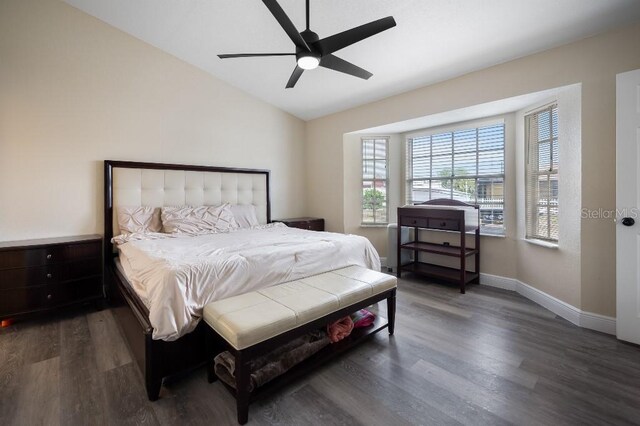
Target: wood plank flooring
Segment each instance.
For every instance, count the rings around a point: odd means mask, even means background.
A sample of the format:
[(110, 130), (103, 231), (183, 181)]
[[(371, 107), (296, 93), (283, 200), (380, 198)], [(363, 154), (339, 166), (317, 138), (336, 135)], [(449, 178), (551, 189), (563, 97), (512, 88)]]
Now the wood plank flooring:
[[(515, 293), (482, 286), (471, 286), (463, 296), (455, 288), (408, 277), (399, 281), (396, 335), (390, 338), (385, 331), (298, 382), (250, 406), (250, 425), (504, 425), (508, 424), (529, 425), (640, 425), (640, 348), (617, 341), (614, 337), (578, 328)], [(204, 368), (165, 383), (158, 402), (147, 401), (141, 376), (118, 329), (111, 310), (97, 312), (89, 307), (55, 316), (19, 323), (0, 331), (0, 425), (235, 425), (235, 402), (220, 383), (208, 384)]]

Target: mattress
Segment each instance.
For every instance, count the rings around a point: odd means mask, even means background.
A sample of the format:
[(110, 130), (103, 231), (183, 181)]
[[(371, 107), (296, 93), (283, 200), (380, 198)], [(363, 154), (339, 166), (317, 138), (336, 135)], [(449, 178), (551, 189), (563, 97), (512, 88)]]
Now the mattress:
[(136, 289), (128, 277), (131, 273), (131, 268), (128, 261), (125, 256), (121, 256), (114, 259), (115, 266), (125, 279), (128, 286), (135, 291), (138, 296), (146, 307), (149, 308), (149, 303), (146, 297), (146, 293), (143, 287)]
[(193, 330), (201, 319), (203, 307), (210, 302), (270, 286), (353, 265), (380, 270), (380, 260), (378, 254), (368, 239), (360, 236), (310, 231), (288, 227), (281, 222), (249, 229), (242, 229), (224, 233), (193, 236), (168, 236), (164, 238), (155, 235), (147, 239), (139, 236), (118, 246), (121, 261), (119, 266), (133, 288), (148, 308), (154, 339), (172, 341)]

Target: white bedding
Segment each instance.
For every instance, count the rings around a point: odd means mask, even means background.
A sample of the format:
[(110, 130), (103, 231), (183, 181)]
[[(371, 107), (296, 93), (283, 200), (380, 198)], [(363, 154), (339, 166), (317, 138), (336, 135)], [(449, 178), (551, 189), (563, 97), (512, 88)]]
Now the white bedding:
[(334, 233), (309, 231), (288, 227), (280, 222), (250, 229), (241, 229), (226, 233), (162, 238), (155, 234), (148, 239), (138, 236), (118, 246), (127, 277), (150, 311), (149, 318), (153, 329), (153, 339), (172, 341), (193, 330), (200, 319), (204, 305), (212, 301), (351, 265), (359, 265), (376, 270), (380, 269), (379, 256), (370, 242), (364, 237)]

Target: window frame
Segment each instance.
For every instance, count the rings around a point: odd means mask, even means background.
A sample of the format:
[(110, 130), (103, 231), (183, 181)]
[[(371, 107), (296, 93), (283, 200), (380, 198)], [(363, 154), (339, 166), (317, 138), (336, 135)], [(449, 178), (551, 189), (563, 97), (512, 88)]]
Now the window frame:
[[(553, 141), (556, 140), (559, 154), (560, 138), (558, 133), (554, 138), (553, 110), (556, 109), (557, 115), (558, 101), (554, 101), (530, 111), (524, 115), (525, 137), (525, 233), (525, 240), (532, 241), (542, 241), (556, 245), (559, 243), (559, 222), (556, 226), (558, 230), (558, 238), (551, 238), (551, 209), (554, 208), (558, 210), (557, 216), (559, 220), (559, 188), (556, 188), (558, 201), (552, 207), (550, 199), (545, 206), (541, 206), (539, 194), (538, 193), (537, 202), (532, 204), (531, 182), (532, 176), (535, 176), (535, 181), (539, 182), (541, 176), (547, 176), (547, 182), (551, 182), (551, 177), (555, 176), (559, 185), (559, 178), (560, 160), (557, 161), (557, 166), (554, 171), (554, 164)], [(532, 163), (533, 153), (531, 147), (532, 142), (531, 127), (530, 121), (532, 117), (536, 116), (548, 110), (550, 116), (549, 125), (549, 138), (541, 141), (536, 139), (536, 149), (535, 153), (536, 163), (534, 168)], [(549, 142), (549, 162), (550, 166), (549, 170), (540, 171), (538, 161), (540, 153), (539, 149), (540, 143), (545, 143)], [(539, 208), (546, 208), (547, 216), (547, 235), (545, 236), (532, 231), (538, 228)], [(535, 218), (535, 223), (530, 222), (530, 218)], [(551, 185), (549, 184), (548, 192), (551, 193)]]
[[(360, 222), (361, 226), (385, 226), (389, 224), (389, 146), (390, 136), (362, 136), (360, 149), (361, 163), (360, 196), (360, 214), (361, 218)], [(373, 188), (376, 188), (375, 182), (384, 182), (385, 192), (385, 212), (386, 221), (376, 221), (375, 209), (373, 209), (373, 221), (364, 221), (364, 193), (363, 189), (365, 180), (367, 182), (372, 182)], [(385, 140), (385, 156), (384, 160), (385, 168), (385, 178), (376, 178), (375, 168), (375, 164), (378, 160), (375, 156), (375, 142), (379, 140)], [(365, 159), (364, 152), (364, 145), (365, 141), (374, 141), (374, 156), (370, 159)], [(374, 164), (373, 169), (373, 178), (365, 178), (364, 173), (364, 168), (365, 160), (373, 160)]]
[[(453, 198), (454, 184), (455, 180), (474, 180), (476, 189), (475, 201), (468, 201), (472, 203), (477, 203), (478, 198), (478, 179), (502, 179), (502, 231), (498, 233), (488, 231), (481, 225), (481, 236), (505, 237), (507, 233), (506, 222), (506, 213), (507, 193), (506, 189), (507, 163), (507, 121), (505, 116), (494, 116), (471, 121), (454, 123), (443, 126), (434, 127), (412, 132), (405, 135), (404, 165), (405, 169), (404, 201), (408, 204), (416, 202), (410, 198), (414, 181), (429, 181), (429, 199), (432, 199), (432, 181), (451, 180), (451, 190), (448, 198)], [(452, 166), (452, 177), (432, 177), (433, 156), (432, 145), (430, 149), (429, 160), (430, 177), (413, 177), (413, 153), (412, 144), (414, 139), (425, 138), (450, 133), (452, 138), (451, 156)], [(480, 150), (478, 134), (481, 128), (502, 125), (503, 136), (502, 157), (502, 173), (482, 174), (478, 173), (480, 164), (480, 153), (485, 152), (497, 151), (493, 149)], [(453, 136), (456, 132), (475, 130), (475, 140), (476, 146), (475, 150), (466, 152), (466, 154), (475, 153), (475, 161), (476, 173), (472, 175), (455, 175), (455, 146)], [(481, 211), (483, 205), (479, 203)]]

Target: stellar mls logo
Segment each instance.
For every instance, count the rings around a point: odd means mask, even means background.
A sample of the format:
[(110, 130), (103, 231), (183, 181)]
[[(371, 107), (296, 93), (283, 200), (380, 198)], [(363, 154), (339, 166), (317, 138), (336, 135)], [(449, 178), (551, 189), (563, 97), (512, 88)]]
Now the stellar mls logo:
[(634, 207), (632, 208), (627, 208), (611, 210), (612, 209), (602, 209), (604, 208), (593, 209), (583, 208), (581, 211), (581, 219), (611, 219), (616, 220), (625, 217), (629, 217), (635, 219), (639, 218), (640, 209)]

